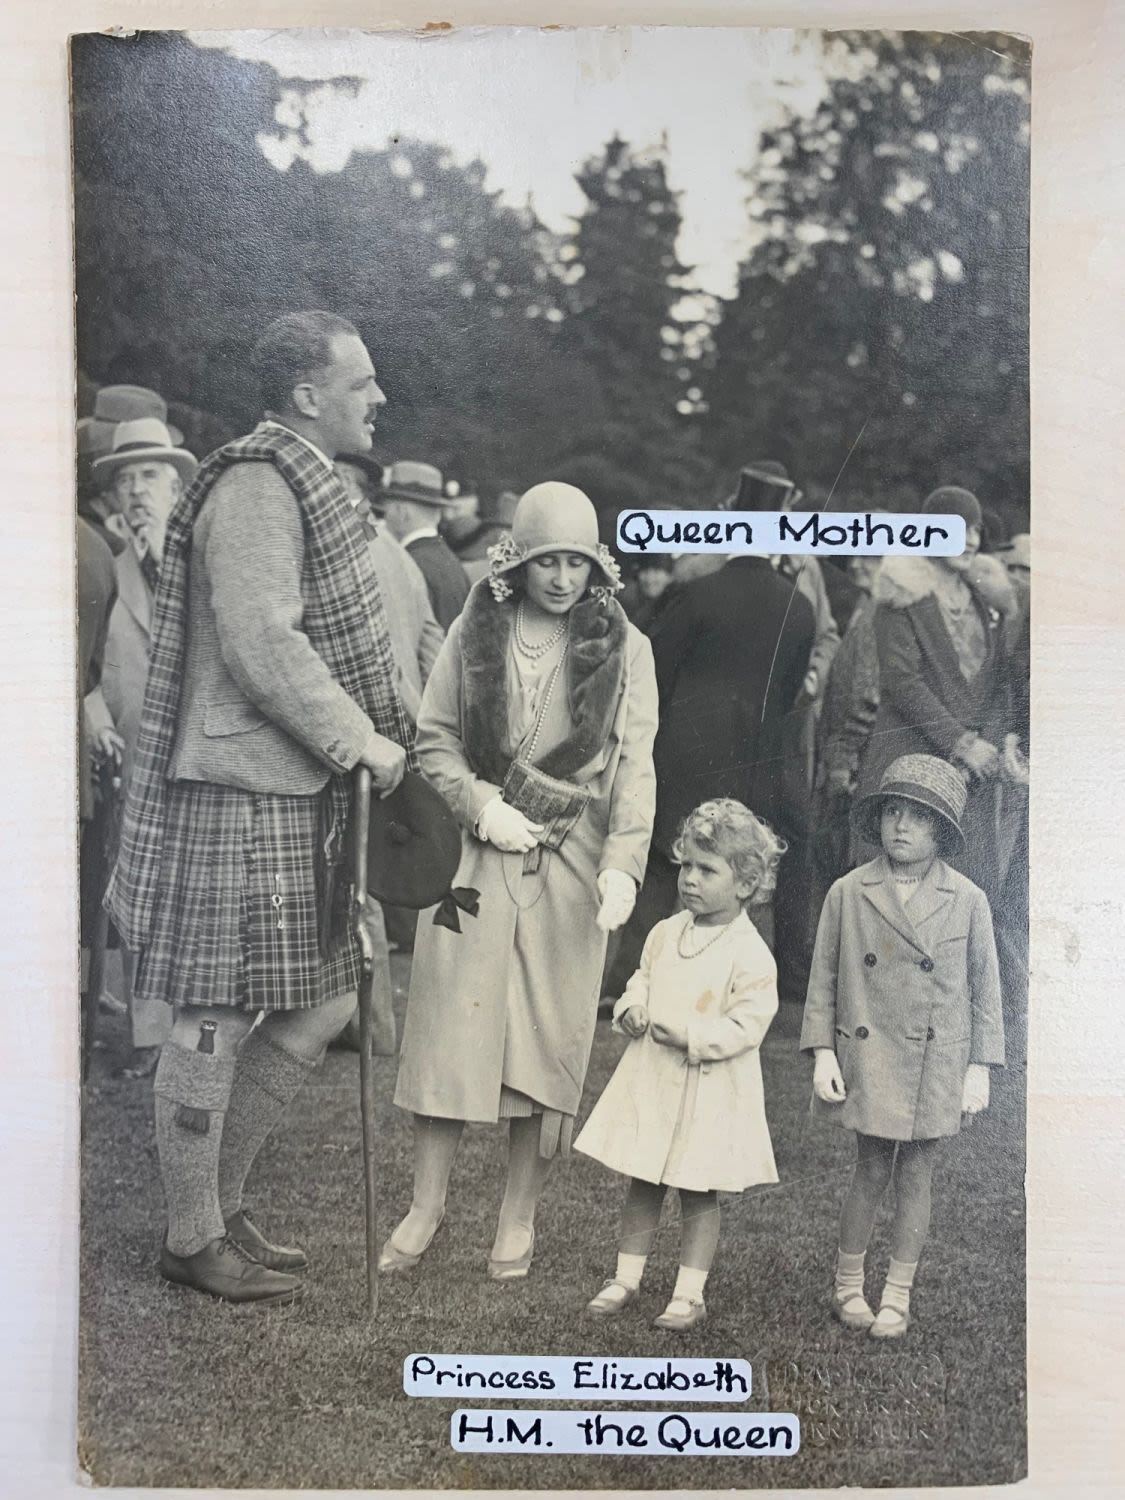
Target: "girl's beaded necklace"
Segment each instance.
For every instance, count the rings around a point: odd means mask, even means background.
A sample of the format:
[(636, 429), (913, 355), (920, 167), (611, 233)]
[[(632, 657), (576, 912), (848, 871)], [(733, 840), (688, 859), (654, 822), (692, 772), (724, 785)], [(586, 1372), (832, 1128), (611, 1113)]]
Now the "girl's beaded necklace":
[(716, 933), (699, 947), (689, 951), (685, 949), (684, 940), (690, 930), (694, 930), (696, 925), (694, 918), (682, 927), (677, 937), (677, 950), (681, 958), (690, 959), (700, 955), (719, 940), (734, 924), (738, 919), (739, 912), (731, 921), (719, 928)]

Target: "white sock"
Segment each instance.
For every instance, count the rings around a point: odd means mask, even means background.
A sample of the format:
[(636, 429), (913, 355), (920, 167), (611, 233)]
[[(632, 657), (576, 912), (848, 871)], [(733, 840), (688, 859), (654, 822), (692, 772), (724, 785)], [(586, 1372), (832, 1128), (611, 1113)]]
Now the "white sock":
[(851, 1254), (842, 1251), (838, 1251), (835, 1278), (835, 1287), (837, 1299), (842, 1303), (857, 1295), (862, 1298), (864, 1291), (864, 1271), (865, 1253)]
[(889, 1308), (905, 1317), (909, 1312), (911, 1290), (918, 1262), (908, 1263), (898, 1261), (892, 1258), (881, 1299), (880, 1309)]
[(639, 1289), (647, 1259), (646, 1255), (635, 1255), (619, 1252), (614, 1281), (631, 1290)]
[(704, 1288), (708, 1275), (707, 1271), (681, 1265), (679, 1269), (672, 1300), (681, 1299), (692, 1302), (702, 1303)]

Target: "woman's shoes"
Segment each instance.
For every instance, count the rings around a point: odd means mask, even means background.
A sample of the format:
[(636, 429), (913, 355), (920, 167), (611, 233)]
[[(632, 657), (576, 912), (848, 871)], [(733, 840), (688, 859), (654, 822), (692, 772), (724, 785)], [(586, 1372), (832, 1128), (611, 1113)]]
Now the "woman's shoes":
[(868, 1331), (870, 1337), (882, 1340), (890, 1340), (902, 1338), (906, 1333), (910, 1325), (910, 1316), (909, 1311), (904, 1312), (892, 1306), (884, 1304), (870, 1325)]
[(854, 1331), (869, 1331), (875, 1321), (875, 1315), (862, 1292), (852, 1290), (842, 1297), (834, 1290), (832, 1294), (830, 1304), (833, 1315), (845, 1328)]
[(535, 1234), (534, 1227), (530, 1233), (530, 1237), (527, 1248), (523, 1255), (514, 1260), (501, 1261), (490, 1258), (488, 1268), (488, 1274), (491, 1279), (498, 1281), (507, 1281), (525, 1279), (528, 1275), (534, 1251)]
[(654, 1326), (662, 1329), (674, 1331), (686, 1331), (703, 1322), (707, 1315), (704, 1302), (674, 1296), (663, 1313), (654, 1320)]
[(444, 1210), (434, 1227), (429, 1239), (421, 1251), (413, 1254), (401, 1251), (394, 1243), (393, 1233), (385, 1242), (378, 1258), (377, 1267), (379, 1274), (384, 1275), (402, 1274), (414, 1269), (431, 1246), (444, 1219)]
[(587, 1305), (586, 1311), (597, 1317), (614, 1317), (623, 1311), (638, 1295), (638, 1289), (626, 1286), (618, 1281), (612, 1279), (605, 1282), (602, 1289)]

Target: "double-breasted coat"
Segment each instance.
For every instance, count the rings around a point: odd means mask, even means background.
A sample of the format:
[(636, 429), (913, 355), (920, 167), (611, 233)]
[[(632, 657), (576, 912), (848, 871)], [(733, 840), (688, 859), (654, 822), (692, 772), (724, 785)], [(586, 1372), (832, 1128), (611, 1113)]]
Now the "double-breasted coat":
[(826, 897), (818, 930), (800, 1043), (802, 1050), (835, 1049), (847, 1095), (842, 1103), (826, 1104), (814, 1097), (813, 1112), (864, 1134), (895, 1140), (917, 1140), (955, 1135), (960, 1129), (963, 1082), (968, 1064), (1003, 1065), (1004, 1039), (997, 955), (988, 902), (983, 892), (942, 860), (935, 860), (907, 907), (899, 899), (889, 861), (882, 855), (837, 880)]
[[(453, 624), (423, 694), (416, 748), (424, 775), (444, 796), (462, 825), (462, 856), (453, 884), (480, 892), (478, 916), (462, 915), (459, 934), (433, 922), (431, 911), (420, 915), (395, 1098), (396, 1105), (415, 1113), (478, 1122), (498, 1120), (502, 1085), (568, 1117), (577, 1113), (595, 1027), (607, 936), (596, 927), (598, 872), (613, 867), (641, 882), (651, 834), (655, 796), (652, 749), (657, 719), (657, 696), (650, 643), (634, 626), (627, 626), (623, 680), (608, 736), (589, 762), (569, 779), (590, 792), (590, 802), (557, 851), (543, 853), (539, 870), (525, 874), (523, 855), (503, 853), (473, 832), (482, 809), (501, 789), (478, 775), (467, 756), (462, 729), (462, 614)], [(554, 694), (540, 730), (537, 759), (566, 738), (573, 726), (566, 691)], [(495, 675), (503, 680), (507, 664), (500, 658)]]

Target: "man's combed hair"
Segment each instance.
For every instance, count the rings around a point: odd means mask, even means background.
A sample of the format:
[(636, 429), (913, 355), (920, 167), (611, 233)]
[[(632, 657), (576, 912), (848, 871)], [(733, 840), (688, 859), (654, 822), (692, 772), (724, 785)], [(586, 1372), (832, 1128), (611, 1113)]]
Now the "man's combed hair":
[(269, 325), (256, 343), (251, 358), (251, 367), (257, 380), (263, 410), (282, 411), (289, 409), (293, 389), (332, 362), (331, 340), (339, 335), (360, 337), (353, 324), (336, 314), (321, 310), (308, 310), (283, 315)]
[(719, 798), (705, 802), (693, 810), (685, 819), (673, 848), (673, 858), (681, 859), (684, 838), (689, 838), (701, 849), (719, 855), (729, 863), (739, 879), (755, 885), (751, 901), (760, 902), (770, 897), (774, 891), (780, 859), (788, 847), (767, 822), (735, 799)]

